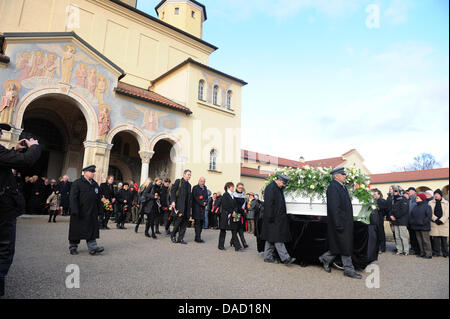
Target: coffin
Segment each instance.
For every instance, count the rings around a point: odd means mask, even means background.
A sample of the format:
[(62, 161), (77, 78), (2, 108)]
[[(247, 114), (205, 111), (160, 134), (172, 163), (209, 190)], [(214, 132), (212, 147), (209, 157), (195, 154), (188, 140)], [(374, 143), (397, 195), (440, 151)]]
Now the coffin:
[[(314, 198), (307, 198), (301, 197), (295, 194), (290, 193), (286, 193), (285, 195), (287, 214), (295, 215), (316, 216), (327, 216), (327, 205), (325, 200)], [(353, 211), (354, 217), (358, 217), (361, 212), (363, 205), (356, 199), (352, 201), (353, 207)]]

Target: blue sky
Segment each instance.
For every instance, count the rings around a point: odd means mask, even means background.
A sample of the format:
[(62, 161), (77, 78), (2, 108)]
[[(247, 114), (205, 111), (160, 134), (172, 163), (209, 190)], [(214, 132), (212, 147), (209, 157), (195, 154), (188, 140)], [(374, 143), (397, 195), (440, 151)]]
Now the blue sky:
[[(366, 166), (374, 173), (388, 172), (412, 162), (413, 157), (423, 152), (432, 153), (443, 166), (449, 166), (449, 2), (445, 0), (267, 0), (204, 0), (209, 19), (205, 22), (203, 39), (219, 47), (210, 57), (210, 66), (250, 82), (243, 90), (242, 109), (242, 148), (293, 159), (303, 156), (308, 160), (338, 156), (353, 148), (357, 149), (365, 160)], [(371, 28), (367, 26), (370, 5), (376, 5), (379, 10), (379, 27)], [(160, 1), (138, 0), (138, 8), (155, 16), (154, 6)]]

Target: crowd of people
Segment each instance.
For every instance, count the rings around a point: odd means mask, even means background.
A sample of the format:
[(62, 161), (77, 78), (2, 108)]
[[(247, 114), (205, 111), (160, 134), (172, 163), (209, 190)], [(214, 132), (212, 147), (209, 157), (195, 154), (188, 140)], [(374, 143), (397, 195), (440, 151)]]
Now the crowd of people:
[[(381, 191), (375, 188), (374, 192), (376, 197), (382, 225), (386, 219), (389, 223), (393, 234), (396, 247), (395, 254), (404, 256), (412, 254), (424, 258), (429, 259), (440, 256), (445, 257), (449, 256), (448, 246), (449, 228), (449, 204), (448, 200), (444, 199), (442, 191), (438, 189), (434, 191), (429, 190), (423, 193), (418, 193), (414, 187), (409, 187), (406, 191), (397, 185), (391, 185), (385, 200)], [(384, 227), (380, 227), (380, 253), (386, 252), (386, 239)]]

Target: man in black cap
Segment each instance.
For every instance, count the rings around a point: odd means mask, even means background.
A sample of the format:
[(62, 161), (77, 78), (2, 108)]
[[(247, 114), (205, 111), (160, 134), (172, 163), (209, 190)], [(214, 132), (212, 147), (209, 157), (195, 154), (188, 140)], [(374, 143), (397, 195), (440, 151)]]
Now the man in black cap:
[(327, 224), (328, 232), (328, 242), (329, 250), (319, 257), (319, 261), (323, 264), (325, 271), (331, 272), (330, 265), (339, 254), (344, 267), (344, 275), (352, 278), (361, 279), (361, 275), (356, 273), (352, 262), (353, 246), (353, 206), (347, 189), (344, 184), (346, 176), (345, 167), (333, 169), (331, 173), (333, 180), (327, 189), (327, 214), (328, 220)]
[(90, 255), (94, 255), (103, 252), (104, 248), (98, 246), (96, 241), (99, 237), (99, 229), (98, 216), (103, 208), (97, 182), (93, 179), (95, 174), (96, 168), (95, 164), (82, 169), (82, 177), (73, 182), (70, 195), (70, 208), (71, 210), (69, 232), (70, 252), (73, 256), (78, 254), (77, 248), (81, 240), (86, 240)]
[(283, 190), (289, 181), (289, 178), (283, 175), (279, 175), (276, 180), (271, 183), (265, 188), (264, 195), (265, 199), (264, 206), (264, 212), (262, 230), (262, 239), (265, 240), (264, 261), (270, 263), (278, 263), (277, 259), (275, 259), (275, 248), (283, 264), (290, 265), (297, 259), (291, 257), (287, 251), (284, 243), (291, 241), (289, 225), (284, 194)]
[[(15, 250), (16, 218), (25, 212), (25, 200), (18, 186), (16, 178), (13, 174), (12, 169), (20, 170), (29, 168), (39, 159), (41, 152), (41, 148), (36, 140), (30, 140), (24, 139), (19, 141), (13, 149), (8, 149), (0, 144), (0, 296), (3, 296), (5, 292), (5, 279), (13, 260)], [(2, 135), (2, 130), (11, 131), (11, 125), (0, 123), (0, 139)]]

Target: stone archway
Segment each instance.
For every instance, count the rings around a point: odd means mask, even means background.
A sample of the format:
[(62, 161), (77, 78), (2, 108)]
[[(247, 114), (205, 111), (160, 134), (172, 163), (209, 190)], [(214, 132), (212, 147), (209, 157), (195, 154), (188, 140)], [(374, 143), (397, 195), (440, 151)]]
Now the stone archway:
[[(169, 133), (165, 132), (154, 137), (151, 142), (150, 145), (153, 155), (149, 170), (154, 175), (163, 175), (163, 177), (169, 177), (173, 180), (180, 174), (183, 168), (183, 156), (181, 144), (179, 140), (175, 137)], [(161, 165), (167, 165), (166, 170), (162, 173)], [(155, 163), (152, 163), (154, 159)]]

